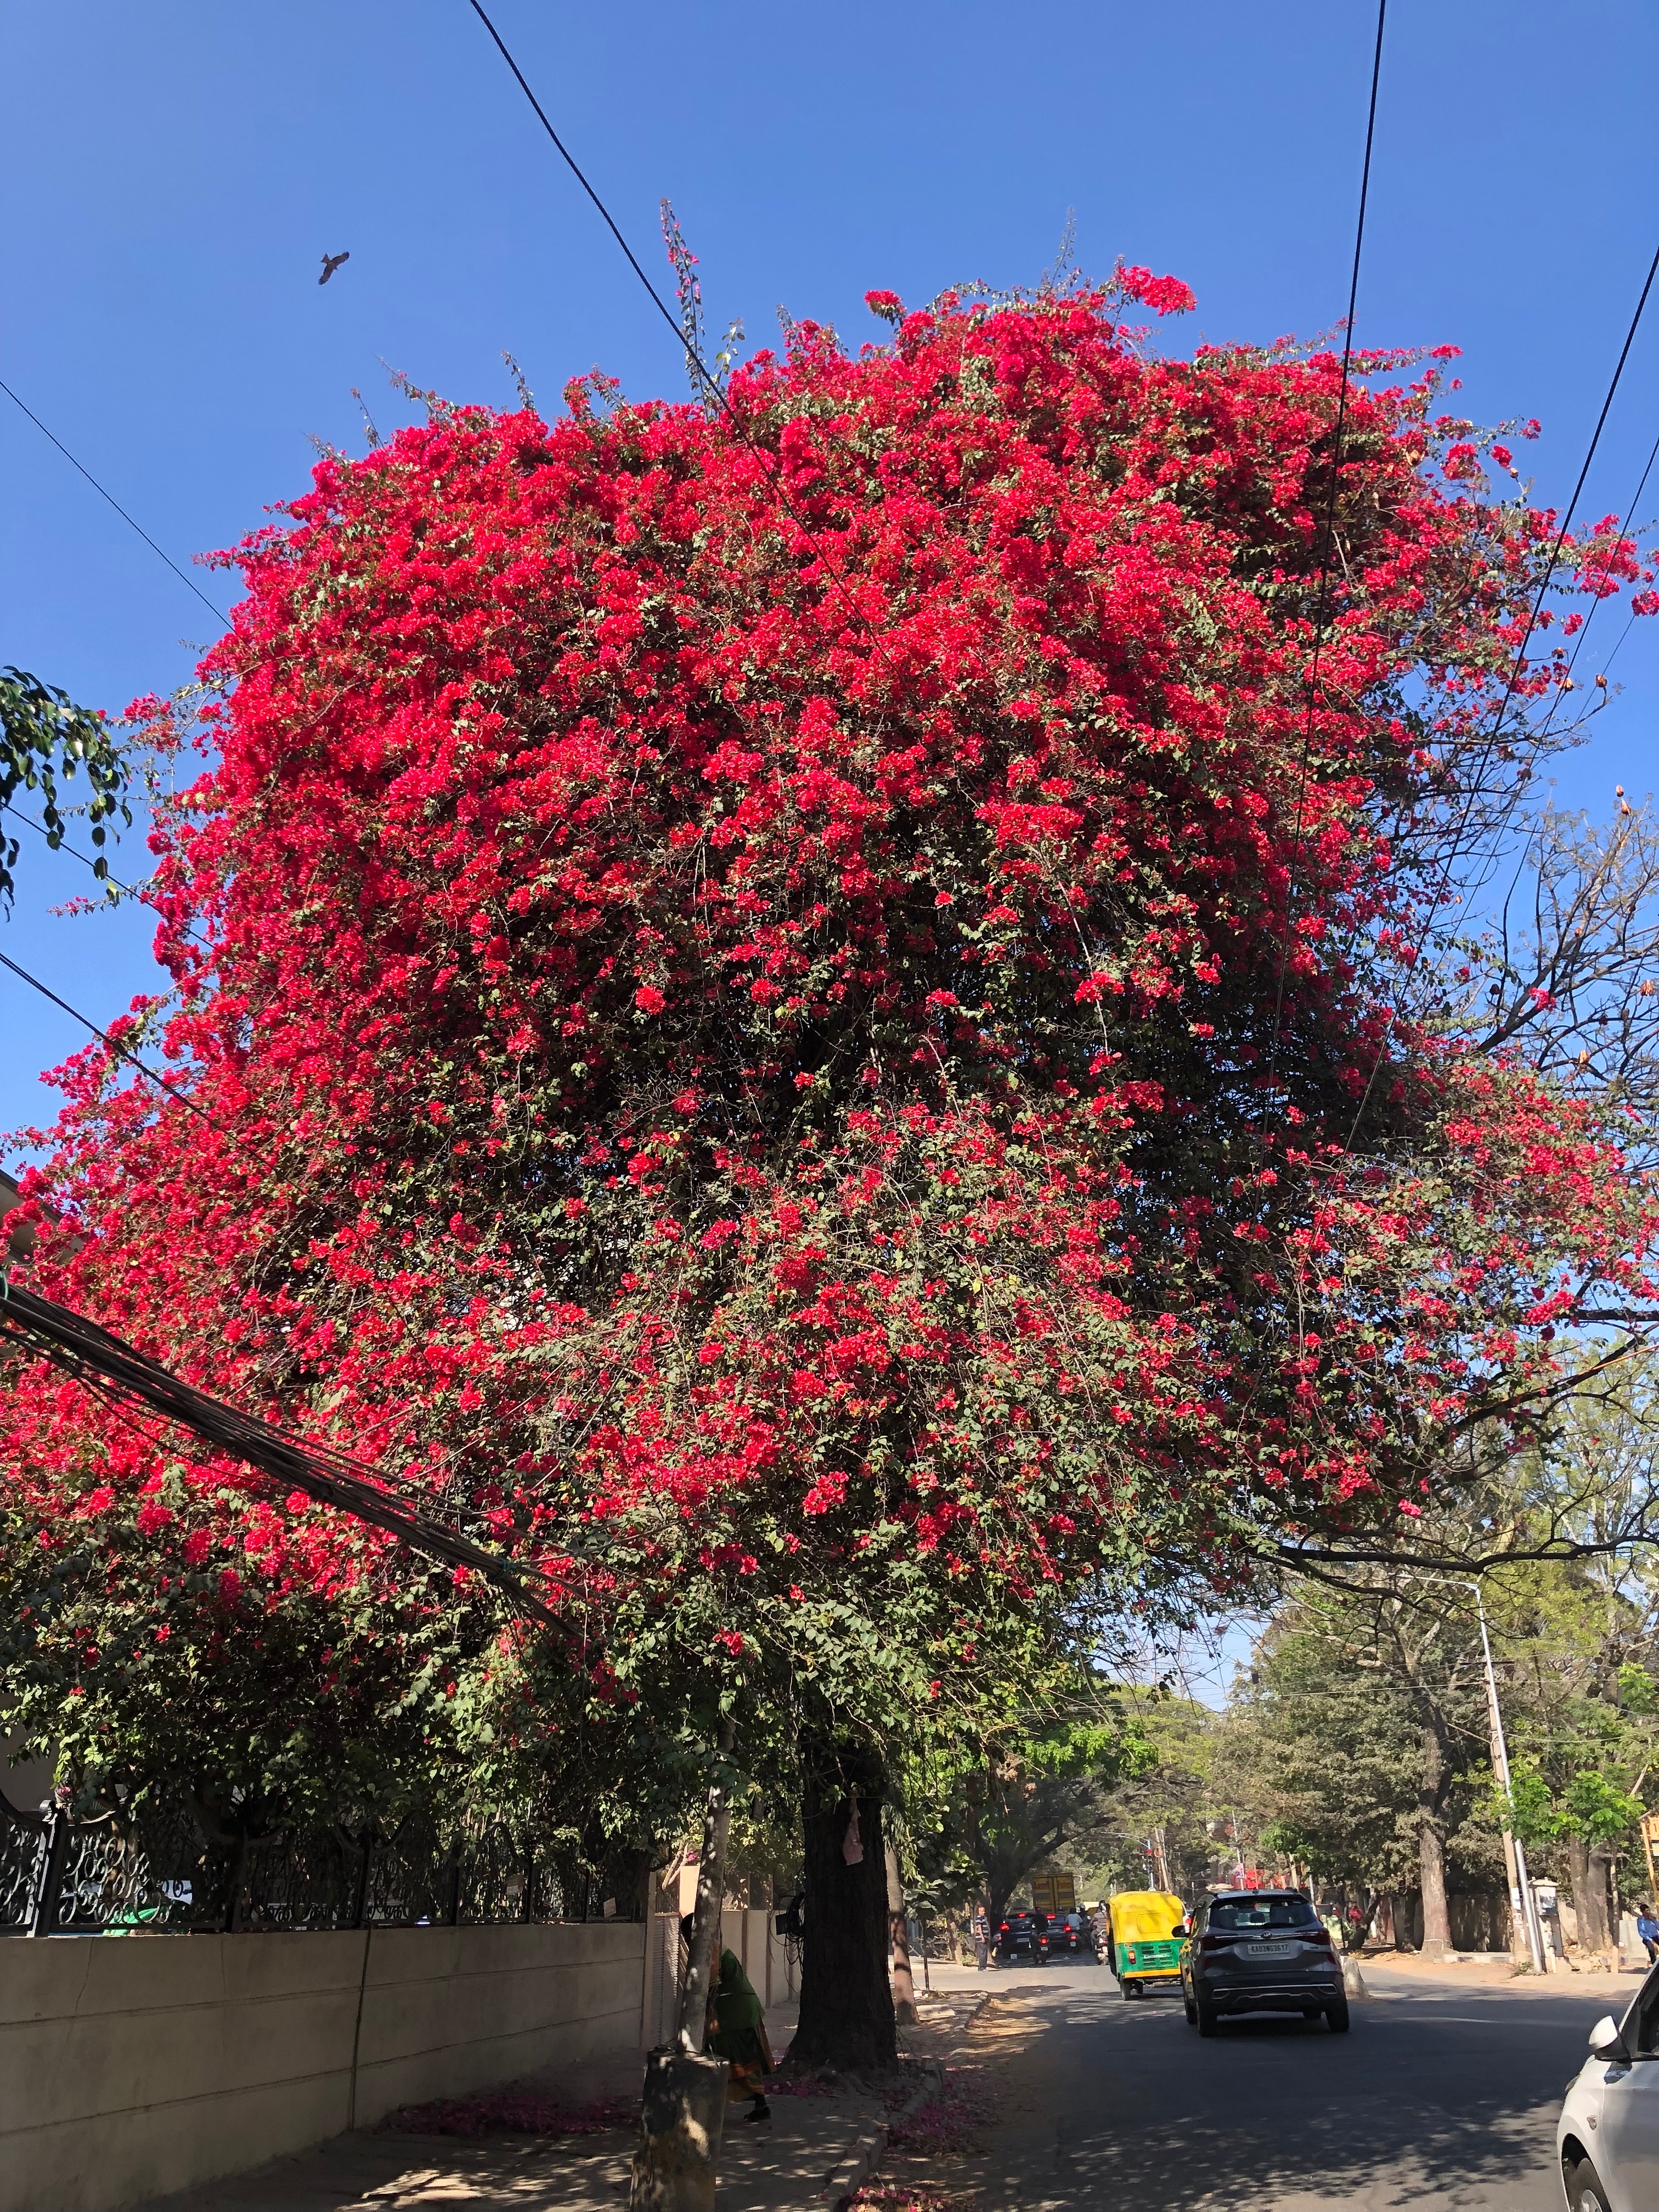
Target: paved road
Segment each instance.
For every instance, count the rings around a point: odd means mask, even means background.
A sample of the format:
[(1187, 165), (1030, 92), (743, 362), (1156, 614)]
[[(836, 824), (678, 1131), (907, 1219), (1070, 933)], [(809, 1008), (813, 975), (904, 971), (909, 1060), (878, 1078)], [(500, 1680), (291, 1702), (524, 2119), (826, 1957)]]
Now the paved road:
[(1622, 2010), (1638, 1982), (1474, 1985), (1367, 1967), (1372, 1999), (1353, 2006), (1351, 2033), (1334, 2037), (1320, 2023), (1262, 2017), (1223, 2026), (1213, 2041), (1200, 2041), (1173, 1997), (1124, 2002), (1103, 1971), (1070, 1965), (982, 1978), (1000, 1998), (990, 2018), (1033, 2011), (1042, 2031), (992, 2062), (1007, 2102), (992, 2159), (977, 2166), (970, 2200), (988, 2212), (1105, 2212), (1105, 2208), (1176, 2208), (1189, 2212), (1394, 2212), (1394, 2208), (1456, 2208), (1456, 2212), (1562, 2212), (1553, 2165), (1553, 2130), (1565, 2084), (1583, 2059), (1589, 2027), (1604, 2010)]

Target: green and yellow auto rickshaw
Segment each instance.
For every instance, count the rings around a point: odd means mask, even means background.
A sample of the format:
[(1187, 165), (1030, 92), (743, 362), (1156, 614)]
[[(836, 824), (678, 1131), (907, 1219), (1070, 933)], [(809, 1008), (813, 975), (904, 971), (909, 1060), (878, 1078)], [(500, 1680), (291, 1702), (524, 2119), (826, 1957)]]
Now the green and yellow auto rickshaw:
[(1136, 1996), (1143, 1987), (1179, 1984), (1181, 1949), (1187, 1910), (1180, 1899), (1168, 1893), (1127, 1892), (1114, 1894), (1109, 1901), (1111, 1966), (1125, 2000)]

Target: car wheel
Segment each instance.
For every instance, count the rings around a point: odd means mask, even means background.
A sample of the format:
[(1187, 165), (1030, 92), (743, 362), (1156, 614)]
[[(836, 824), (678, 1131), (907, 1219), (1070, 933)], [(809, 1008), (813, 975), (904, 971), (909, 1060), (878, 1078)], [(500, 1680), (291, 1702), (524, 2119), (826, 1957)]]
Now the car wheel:
[(1199, 2017), (1197, 2006), (1192, 1999), (1185, 1997), (1183, 1993), (1183, 2002), (1186, 2019), (1189, 2025), (1195, 2026)]
[(1609, 2201), (1604, 2185), (1592, 2164), (1587, 2160), (1571, 2164), (1564, 2163), (1563, 2177), (1570, 2212), (1609, 2212)]
[(1346, 2033), (1349, 2031), (1350, 2019), (1348, 2002), (1345, 1995), (1325, 2008), (1325, 2015), (1330, 2032), (1334, 2033)]
[(1194, 2009), (1195, 2016), (1194, 2023), (1200, 2038), (1212, 2038), (1217, 2033), (1218, 2018), (1214, 2007), (1207, 2004), (1200, 1997), (1196, 2000)]

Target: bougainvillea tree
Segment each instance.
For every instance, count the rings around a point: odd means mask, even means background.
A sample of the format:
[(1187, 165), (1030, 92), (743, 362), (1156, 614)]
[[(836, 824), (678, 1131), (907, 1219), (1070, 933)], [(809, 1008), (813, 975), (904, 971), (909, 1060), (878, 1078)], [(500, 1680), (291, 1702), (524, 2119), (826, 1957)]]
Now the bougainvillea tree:
[[(155, 742), (210, 757), (161, 820), (157, 898), (173, 999), (134, 1016), (195, 1109), (123, 1085), (101, 1048), (72, 1064), (43, 1204), (39, 1281), (215, 1389), (326, 1435), (538, 1566), (568, 1628), (530, 1637), (462, 1581), (425, 1599), (489, 1737), (545, 1774), (571, 1742), (708, 1741), (725, 1705), (744, 1772), (800, 1787), (816, 1917), (800, 2039), (812, 2055), (882, 2056), (892, 2033), (874, 1950), (835, 1952), (835, 1927), (878, 1929), (881, 1777), (894, 1741), (978, 1726), (982, 1699), (1069, 1601), (1188, 1571), (1235, 1581), (1280, 1536), (1409, 1517), (1452, 1437), (1535, 1423), (1559, 1384), (1551, 1337), (1591, 1300), (1645, 1314), (1648, 1219), (1597, 1110), (1423, 1030), (1402, 1000), (1453, 855), (1504, 805), (1529, 761), (1527, 718), (1562, 682), (1547, 631), (1492, 733), (1554, 538), (1554, 518), (1487, 492), (1478, 439), (1439, 407), (1439, 363), (1360, 356), (1337, 455), (1338, 358), (1237, 346), (1162, 358), (1131, 319), (1190, 305), (1184, 286), (1135, 271), (1061, 297), (872, 303), (891, 335), (855, 354), (808, 323), (732, 377), (726, 411), (624, 401), (599, 378), (573, 384), (559, 419), (443, 405), (360, 462), (331, 457), (282, 521), (239, 550), (247, 595), (204, 671), (213, 696), (193, 733), (155, 707)], [(155, 1443), (111, 1448), (101, 1411), (40, 1370), (12, 1376), (3, 1449), (41, 1544), (141, 1545), (181, 1635), (243, 1648), (287, 1607), (376, 1594), (419, 1642), (382, 1540)], [(28, 1662), (60, 1705), (101, 1695), (89, 1643), (42, 1631)]]

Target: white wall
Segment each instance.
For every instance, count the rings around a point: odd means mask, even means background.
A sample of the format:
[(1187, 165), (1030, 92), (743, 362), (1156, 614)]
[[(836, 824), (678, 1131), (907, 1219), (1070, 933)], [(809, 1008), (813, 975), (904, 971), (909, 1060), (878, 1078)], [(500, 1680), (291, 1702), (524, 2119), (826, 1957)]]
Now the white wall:
[(112, 2212), (306, 2147), (410, 2102), (466, 2093), (551, 2064), (639, 2046), (646, 2027), (645, 1926), (614, 1921), (579, 1924), (371, 1929), (359, 1932), (0, 1941), (0, 2212)]

